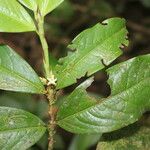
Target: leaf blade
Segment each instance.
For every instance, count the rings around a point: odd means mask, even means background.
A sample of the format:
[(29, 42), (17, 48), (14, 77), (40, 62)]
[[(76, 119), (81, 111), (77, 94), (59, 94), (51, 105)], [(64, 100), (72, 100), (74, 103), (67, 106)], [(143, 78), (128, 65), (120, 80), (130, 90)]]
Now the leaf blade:
[(34, 12), (37, 11), (37, 5), (38, 7), (37, 3), (37, 0), (31, 0), (33, 1), (29, 0), (18, 0), (21, 4), (30, 9), (34, 11)]
[(6, 0), (0, 0), (0, 20), (3, 20), (0, 23), (0, 32), (20, 32), (35, 31), (35, 26), (33, 21), (29, 14), (26, 11), (16, 0), (10, 0), (12, 1)]
[[(114, 74), (120, 78), (124, 77), (124, 73), (119, 71), (123, 64), (125, 66), (131, 66), (123, 69), (128, 70), (134, 70), (135, 74), (136, 72), (139, 80), (142, 79), (141, 82), (137, 82), (132, 75), (128, 80), (133, 80), (136, 84), (129, 88), (122, 91), (121, 90), (117, 93), (115, 95), (111, 95), (107, 98), (100, 101), (93, 100), (93, 98), (89, 97), (85, 90), (81, 88), (82, 89), (77, 89), (66, 99), (64, 103), (60, 108), (57, 118), (57, 124), (61, 127), (71, 132), (76, 133), (103, 133), (113, 131), (128, 125), (137, 121), (141, 117), (144, 112), (150, 109), (150, 95), (149, 91), (150, 85), (150, 55), (144, 55), (146, 56), (141, 56), (130, 60), (115, 66), (110, 69), (118, 70), (118, 72), (114, 71)], [(147, 66), (144, 70), (138, 70), (137, 68), (144, 60)], [(145, 74), (144, 79), (140, 78), (140, 74), (137, 73), (138, 71), (142, 71), (143, 74)], [(84, 107), (79, 103), (84, 102)], [(93, 102), (88, 105), (89, 100)], [(125, 71), (127, 74), (129, 73)], [(118, 85), (117, 83), (113, 83)], [(82, 95), (82, 97), (79, 96)], [(136, 62), (136, 67), (135, 65)]]
[(61, 4), (64, 0), (43, 0), (45, 1), (41, 0), (40, 4), (41, 2), (41, 9), (42, 13), (44, 16), (53, 10)]
[(38, 76), (37, 75), (27, 62), (26, 62), (16, 53), (9, 47), (4, 45), (3, 45), (1, 46), (0, 47), (0, 89), (6, 90), (23, 92), (32, 93), (43, 93), (44, 91), (44, 87), (41, 82)]
[(22, 4), (35, 12), (38, 10), (36, 9), (39, 9), (42, 16), (44, 16), (51, 12), (53, 10), (61, 4), (64, 0), (31, 0), (33, 1), (27, 0), (19, 0), (20, 4), (21, 2)]
[[(122, 54), (122, 53), (119, 47), (123, 44), (127, 46), (128, 42), (125, 37), (126, 37), (128, 32), (127, 31), (125, 25), (125, 21), (124, 19), (116, 18), (110, 18), (112, 19), (105, 20), (102, 24), (98, 24), (91, 28), (84, 31), (75, 38), (72, 43), (69, 47), (73, 50), (77, 49), (76, 50), (75, 52), (61, 59), (60, 60), (60, 65), (56, 65), (56, 71), (55, 75), (56, 75), (58, 81), (57, 86), (58, 89), (60, 89), (70, 85), (76, 82), (76, 80), (87, 74), (87, 76), (89, 76), (105, 67), (105, 65), (108, 65), (118, 57)], [(106, 24), (108, 25), (104, 25), (104, 23)]]
[(45, 132), (46, 129), (44, 124), (40, 119), (33, 115), (25, 111), (18, 109), (6, 107), (0, 107), (0, 124), (1, 122), (0, 131), (0, 148), (4, 150), (12, 149), (13, 150), (19, 150), (19, 149), (23, 150), (28, 148), (37, 142), (42, 136)]

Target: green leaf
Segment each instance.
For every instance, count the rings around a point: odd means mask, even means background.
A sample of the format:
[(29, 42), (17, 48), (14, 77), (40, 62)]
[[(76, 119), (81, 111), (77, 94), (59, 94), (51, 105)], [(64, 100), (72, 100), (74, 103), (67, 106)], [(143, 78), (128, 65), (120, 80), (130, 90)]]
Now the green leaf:
[(15, 0), (0, 0), (0, 28), (0, 32), (22, 32), (31, 31), (35, 31), (35, 27), (34, 23), (32, 19), (25, 9)]
[(112, 90), (112, 94), (107, 98), (99, 100), (96, 100), (90, 97), (82, 87), (77, 89), (72, 92), (72, 94), (67, 97), (64, 102), (61, 106), (58, 112), (57, 119), (57, 124), (61, 127), (71, 132), (76, 133), (103, 133), (112, 131), (116, 130), (133, 123), (139, 119), (145, 111), (150, 110), (150, 91), (149, 93), (150, 85), (150, 54), (138, 57), (137, 57), (117, 65), (107, 70), (109, 74), (109, 79), (108, 81)]
[[(116, 140), (116, 137), (115, 137), (117, 134), (114, 136), (115, 135), (110, 135), (108, 136), (112, 138), (113, 139), (108, 140), (99, 142), (98, 147), (97, 145), (97, 150), (149, 150), (150, 146), (150, 141), (149, 143), (150, 137), (150, 128), (145, 126), (146, 127), (141, 127), (138, 131), (129, 136), (128, 134), (128, 136), (124, 136), (123, 138)], [(131, 129), (125, 130), (123, 130), (125, 134), (126, 133), (132, 133), (134, 129), (132, 127)], [(119, 132), (118, 131), (118, 136), (120, 136)], [(114, 137), (115, 140), (113, 140)]]
[(43, 93), (44, 91), (44, 87), (36, 73), (34, 71), (27, 62), (26, 62), (16, 53), (9, 47), (4, 45), (1, 45), (0, 48), (0, 89), (6, 90), (23, 92), (32, 93)]
[(38, 10), (36, 9), (39, 9), (41, 13), (42, 16), (44, 16), (53, 10), (63, 2), (65, 0), (31, 0), (33, 1), (29, 0), (18, 0), (21, 4), (22, 2), (22, 4), (35, 12)]
[(73, 138), (73, 142), (72, 140), (70, 147), (69, 148), (69, 150), (86, 150), (95, 145), (99, 140), (101, 136), (101, 134), (85, 134), (83, 135), (77, 135)]
[(23, 111), (23, 110), (6, 107), (0, 107), (0, 149), (5, 150), (24, 150), (28, 148), (37, 142), (42, 136), (45, 132), (46, 128), (45, 129), (45, 125), (40, 119), (28, 112)]
[(76, 80), (87, 74), (87, 76), (89, 76), (105, 67), (105, 65), (108, 65), (113, 61), (119, 56), (123, 53), (120, 49), (121, 45), (128, 45), (128, 41), (126, 40), (127, 32), (124, 19), (116, 18), (112, 18), (107, 20), (105, 20), (102, 25), (100, 23), (91, 28), (84, 31), (75, 38), (69, 46), (72, 50), (76, 50), (73, 54), (73, 52), (66, 57), (61, 59), (60, 60), (60, 65), (57, 65), (55, 70), (57, 70), (55, 74), (58, 80), (57, 84), (57, 88), (60, 89), (70, 85), (76, 82)]
[(38, 1), (40, 0), (18, 0), (19, 2), (28, 8), (34, 11), (35, 13), (37, 11)]
[(41, 11), (44, 16), (53, 10), (61, 4), (64, 0), (39, 0), (39, 4), (40, 2), (39, 6), (41, 6)]

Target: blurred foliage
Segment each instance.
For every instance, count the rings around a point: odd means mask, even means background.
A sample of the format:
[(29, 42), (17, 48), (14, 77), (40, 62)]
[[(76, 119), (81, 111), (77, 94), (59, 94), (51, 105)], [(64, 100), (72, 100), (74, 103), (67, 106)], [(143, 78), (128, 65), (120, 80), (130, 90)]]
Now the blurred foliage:
[(41, 119), (45, 119), (43, 118), (47, 117), (47, 112), (48, 108), (47, 104), (44, 99), (42, 100), (37, 100), (32, 96), (28, 94), (19, 93), (11, 92), (3, 92), (0, 96), (0, 106), (4, 106), (17, 108), (26, 110), (27, 111), (31, 112), (38, 115)]
[(150, 131), (150, 117), (146, 116), (148, 117), (143, 118), (143, 122), (140, 121), (129, 126), (124, 128), (117, 131), (111, 132), (113, 133), (104, 134), (99, 143), (97, 147), (97, 150), (132, 150), (149, 150), (150, 144), (150, 134), (148, 134)]
[(69, 148), (69, 150), (86, 150), (93, 146), (93, 145), (97, 144), (97, 143), (99, 140), (101, 136), (101, 134), (87, 134), (83, 135), (78, 135), (74, 136), (74, 137)]
[[(122, 150), (149, 150), (150, 145), (149, 141), (150, 139), (150, 135), (148, 134), (146, 134), (150, 132), (150, 129), (147, 127), (144, 128), (142, 128), (133, 135), (129, 137), (117, 140), (117, 141), (100, 142), (98, 146), (97, 150), (119, 150), (117, 149)], [(125, 130), (124, 132), (131, 132), (126, 130)]]
[(150, 0), (140, 0), (142, 4), (146, 7), (150, 7)]

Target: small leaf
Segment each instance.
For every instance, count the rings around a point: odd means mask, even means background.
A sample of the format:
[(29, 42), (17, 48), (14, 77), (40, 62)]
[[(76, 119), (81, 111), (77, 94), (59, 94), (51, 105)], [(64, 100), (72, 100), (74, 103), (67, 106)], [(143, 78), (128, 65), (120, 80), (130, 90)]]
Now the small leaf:
[(57, 87), (59, 89), (66, 87), (76, 82), (76, 80), (87, 74), (87, 76), (89, 76), (105, 67), (105, 65), (108, 65), (118, 57), (122, 54), (120, 47), (122, 45), (128, 45), (128, 41), (126, 40), (127, 32), (124, 19), (116, 18), (110, 18), (112, 19), (105, 20), (102, 24), (98, 24), (93, 27), (89, 29), (84, 31), (80, 34), (73, 40), (71, 45), (69, 45), (69, 49), (70, 48), (77, 51), (70, 53), (67, 57), (60, 59), (60, 64), (56, 66), (56, 70), (55, 74), (58, 80)]
[(25, 9), (15, 0), (0, 0), (0, 28), (0, 32), (22, 32), (31, 31), (35, 31), (35, 27), (34, 23), (32, 19)]
[(35, 12), (38, 10), (36, 9), (39, 9), (41, 13), (42, 16), (44, 16), (50, 12), (62, 3), (64, 0), (31, 0), (33, 1), (29, 0), (18, 0), (21, 4), (22, 2), (22, 4)]
[(103, 99), (100, 101), (90, 97), (83, 88), (78, 88), (73, 91), (72, 94), (67, 97), (64, 102), (60, 107), (57, 117), (57, 124), (61, 127), (71, 132), (76, 133), (103, 133), (112, 131), (116, 130), (133, 123), (141, 117), (143, 113), (150, 109), (150, 91), (149, 93), (150, 85), (150, 54), (138, 57), (137, 57), (117, 65), (113, 67), (108, 70), (109, 76), (109, 82), (112, 89), (112, 94), (107, 98)]
[[(138, 131), (129, 136), (129, 135), (117, 140), (116, 139), (114, 140), (112, 139), (107, 141), (103, 141), (99, 142), (99, 143), (96, 150), (129, 150), (127, 149), (134, 150), (149, 150), (150, 146), (150, 141), (149, 143), (150, 137), (150, 128), (145, 126), (146, 127), (141, 127)], [(124, 134), (125, 133), (127, 132), (132, 133), (134, 129), (131, 130), (127, 129), (129, 130), (124, 130)], [(112, 135), (108, 136), (112, 138), (115, 137), (113, 138), (117, 138)], [(118, 134), (119, 136), (121, 135), (119, 134)]]
[(0, 107), (0, 149), (7, 150), (24, 150), (28, 148), (37, 142), (42, 136), (45, 132), (46, 128), (45, 129), (45, 125), (40, 119), (33, 115), (29, 113), (19, 109), (17, 109), (6, 107)]
[(69, 146), (69, 150), (86, 150), (95, 145), (99, 140), (101, 136), (101, 134), (86, 134), (82, 135), (75, 135), (75, 137), (74, 137), (72, 142), (71, 143), (70, 148)]
[(44, 91), (44, 87), (41, 82), (38, 76), (37, 75), (27, 62), (26, 62), (16, 53), (9, 47), (4, 45), (1, 45), (0, 48), (0, 89), (13, 91), (17, 91), (31, 93), (43, 93)]

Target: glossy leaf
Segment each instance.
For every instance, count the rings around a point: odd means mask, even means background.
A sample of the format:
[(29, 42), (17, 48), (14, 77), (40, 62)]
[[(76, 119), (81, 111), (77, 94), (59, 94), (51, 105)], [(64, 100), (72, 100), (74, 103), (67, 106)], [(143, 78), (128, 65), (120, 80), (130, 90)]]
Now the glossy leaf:
[(120, 49), (121, 45), (128, 45), (128, 41), (126, 40), (127, 34), (127, 32), (124, 19), (116, 18), (112, 18), (107, 20), (105, 20), (101, 25), (100, 23), (91, 28), (84, 31), (75, 38), (69, 46), (72, 50), (75, 50), (75, 52), (70, 53), (67, 57), (60, 59), (60, 65), (57, 65), (56, 69), (56, 73), (55, 73), (58, 80), (57, 88), (60, 89), (70, 85), (76, 82), (76, 80), (87, 74), (87, 76), (89, 76), (105, 67), (105, 65), (108, 65), (113, 61), (119, 56), (123, 53)]
[(29, 113), (19, 109), (17, 109), (6, 107), (0, 107), (0, 149), (3, 150), (24, 150), (28, 148), (37, 142), (42, 136), (45, 132), (46, 129), (44, 124), (40, 119), (33, 115)]
[(111, 68), (107, 71), (109, 75), (109, 79), (108, 81), (112, 90), (112, 94), (107, 98), (99, 100), (96, 100), (89, 96), (83, 88), (78, 88), (70, 95), (69, 95), (61, 106), (58, 113), (57, 120), (57, 124), (61, 127), (71, 132), (78, 133), (103, 133), (112, 131), (116, 130), (133, 123), (138, 120), (145, 111), (150, 110), (150, 91), (149, 93), (150, 85), (150, 54), (131, 59), (118, 65)]
[(0, 32), (22, 32), (31, 31), (35, 31), (35, 27), (34, 23), (32, 19), (25, 9), (15, 0), (0, 0), (0, 28)]
[(4, 45), (1, 45), (0, 48), (0, 89), (13, 91), (17, 91), (31, 93), (43, 93), (44, 89), (44, 87), (39, 78), (32, 68), (31, 68), (27, 62), (26, 62), (16, 53), (9, 47)]
[(33, 1), (29, 0), (18, 0), (18, 1), (27, 7), (35, 12), (37, 11), (37, 7), (39, 9), (42, 15), (43, 16), (44, 16), (50, 12), (63, 2), (65, 0), (31, 0)]
[[(117, 140), (113, 140), (113, 139), (112, 140), (104, 141), (99, 142), (99, 143), (96, 150), (149, 150), (150, 146), (150, 141), (149, 143), (150, 137), (150, 128), (145, 126), (145, 127), (140, 128), (138, 131), (129, 136), (125, 136), (122, 138)], [(129, 130), (124, 130), (125, 133), (128, 132), (133, 132), (133, 128), (131, 131)], [(113, 138), (113, 135), (111, 135), (111, 139), (112, 137)]]

